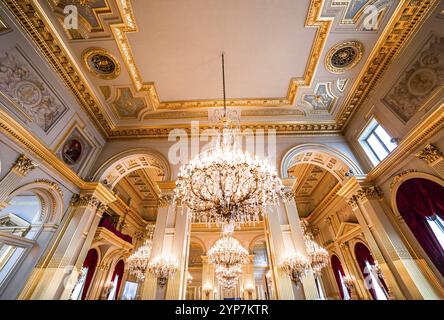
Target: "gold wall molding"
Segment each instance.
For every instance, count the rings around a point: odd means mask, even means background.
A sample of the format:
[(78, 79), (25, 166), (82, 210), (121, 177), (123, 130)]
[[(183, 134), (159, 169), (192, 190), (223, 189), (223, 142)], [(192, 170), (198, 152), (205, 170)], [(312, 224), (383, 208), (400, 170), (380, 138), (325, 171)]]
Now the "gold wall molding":
[(382, 77), (384, 73), (393, 60), (396, 55), (412, 36), (430, 11), (440, 2), (437, 0), (423, 0), (419, 1), (409, 0), (401, 0), (392, 18), (389, 22), (374, 48), (354, 85), (336, 117), (336, 122), (345, 128), (350, 121), (357, 108), (362, 105), (372, 90)]

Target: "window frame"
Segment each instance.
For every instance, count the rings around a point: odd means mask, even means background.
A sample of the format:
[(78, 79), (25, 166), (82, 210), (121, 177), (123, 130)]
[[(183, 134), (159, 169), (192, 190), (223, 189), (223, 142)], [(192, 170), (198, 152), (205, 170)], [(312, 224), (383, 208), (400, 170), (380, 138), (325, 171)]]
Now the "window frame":
[[(388, 147), (379, 136), (375, 131), (380, 127), (392, 138), (392, 134), (385, 128), (381, 124), (377, 119), (373, 117), (368, 123), (360, 135), (358, 141), (364, 151), (366, 155), (370, 160), (374, 167), (376, 166), (386, 158), (393, 152)], [(387, 152), (387, 156), (381, 159), (380, 157), (367, 140), (373, 135), (378, 141), (382, 148)], [(397, 148), (397, 143), (395, 143)]]

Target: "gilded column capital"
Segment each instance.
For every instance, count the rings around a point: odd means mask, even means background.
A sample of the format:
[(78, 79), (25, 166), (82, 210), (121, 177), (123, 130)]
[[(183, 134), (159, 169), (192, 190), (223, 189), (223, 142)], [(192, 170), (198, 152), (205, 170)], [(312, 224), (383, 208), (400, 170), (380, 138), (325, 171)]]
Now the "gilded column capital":
[(165, 207), (169, 206), (172, 202), (173, 198), (173, 195), (168, 193), (164, 194), (162, 194), (159, 198), (158, 203), (159, 207)]
[(346, 201), (349, 206), (353, 209), (357, 208), (358, 206), (358, 201), (357, 196), (354, 195), (351, 197)]
[(364, 187), (357, 192), (354, 196), (356, 201), (375, 200), (379, 200), (383, 198), (383, 193), (380, 187), (376, 186), (371, 186), (369, 187)]
[(27, 175), (27, 174), (37, 166), (34, 162), (24, 155), (23, 154), (19, 156), (19, 157), (14, 164), (12, 168), (14, 171), (23, 176)]
[[(96, 208), (101, 204), (99, 200), (91, 194), (82, 195), (74, 194), (70, 202), (72, 206), (83, 207)], [(104, 207), (100, 208), (103, 209), (103, 208)]]
[(100, 215), (104, 215), (103, 214), (108, 208), (108, 206), (102, 203), (99, 203), (97, 207), (97, 213), (99, 213)]
[(435, 162), (440, 159), (443, 159), (443, 155), (439, 149), (435, 146), (431, 144), (427, 144), (421, 151), (416, 154), (416, 157), (420, 159), (425, 161), (429, 165), (433, 164)]

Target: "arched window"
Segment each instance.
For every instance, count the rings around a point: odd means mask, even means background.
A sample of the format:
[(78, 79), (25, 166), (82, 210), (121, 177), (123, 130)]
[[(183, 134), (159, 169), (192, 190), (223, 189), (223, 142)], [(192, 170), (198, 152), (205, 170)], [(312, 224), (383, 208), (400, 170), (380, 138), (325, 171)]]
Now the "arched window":
[(341, 298), (341, 299), (346, 300), (350, 300), (350, 293), (344, 282), (345, 273), (343, 269), (342, 265), (339, 259), (336, 255), (332, 255), (331, 260), (331, 264), (334, 274), (339, 290)]
[(364, 244), (359, 242), (355, 246), (355, 253), (356, 259), (363, 275), (365, 280), (365, 284), (371, 295), (374, 300), (388, 300), (388, 287), (387, 287), (380, 271), (378, 270), (377, 265), (368, 248)]
[(121, 260), (116, 264), (112, 277), (111, 282), (113, 284), (112, 288), (108, 297), (108, 300), (117, 300), (118, 296), (118, 295), (122, 281), (124, 272), (124, 266), (125, 268), (124, 262), (125, 261)]
[(396, 204), (399, 212), (430, 259), (435, 265), (441, 274), (444, 276), (444, 230), (443, 226), (444, 216), (444, 187), (437, 183), (423, 178), (412, 178), (401, 184), (396, 194)]

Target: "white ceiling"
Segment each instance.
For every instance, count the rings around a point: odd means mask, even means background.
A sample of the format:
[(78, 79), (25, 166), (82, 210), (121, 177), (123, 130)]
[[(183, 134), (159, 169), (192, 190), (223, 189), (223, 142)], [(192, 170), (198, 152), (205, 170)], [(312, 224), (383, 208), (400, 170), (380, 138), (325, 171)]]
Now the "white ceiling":
[(302, 77), (308, 60), (316, 32), (315, 28), (306, 28), (304, 25), (310, 0), (279, 0), (279, 5), (270, 0), (195, 0), (191, 1), (175, 0), (134, 0), (133, 5), (136, 21), (139, 27), (139, 32), (127, 34), (143, 79), (148, 82), (155, 82), (161, 101), (212, 99), (220, 99), (222, 94), (220, 53), (225, 52), (226, 68), (227, 96), (233, 98), (270, 97), (286, 97), (291, 77)]

